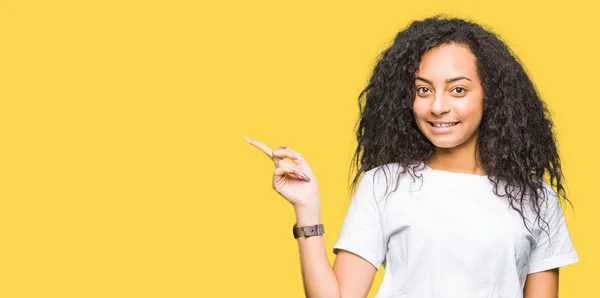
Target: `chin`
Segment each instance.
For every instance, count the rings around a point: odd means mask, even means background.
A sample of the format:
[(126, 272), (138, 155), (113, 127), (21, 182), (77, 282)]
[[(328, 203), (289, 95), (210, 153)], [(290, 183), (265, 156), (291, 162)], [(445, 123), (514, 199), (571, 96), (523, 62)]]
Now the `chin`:
[(455, 148), (455, 147), (459, 146), (459, 144), (453, 143), (436, 143), (432, 142), (433, 145), (438, 148), (447, 149)]
[(458, 141), (454, 140), (449, 140), (429, 139), (429, 140), (433, 145), (433, 146), (438, 148), (449, 149), (457, 147), (461, 145), (462, 143)]

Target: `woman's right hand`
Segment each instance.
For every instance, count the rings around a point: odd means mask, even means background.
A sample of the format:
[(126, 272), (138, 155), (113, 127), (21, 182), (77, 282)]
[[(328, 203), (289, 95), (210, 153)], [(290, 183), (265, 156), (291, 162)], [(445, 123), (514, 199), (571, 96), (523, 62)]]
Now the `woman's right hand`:
[[(297, 208), (312, 207), (308, 209), (320, 209), (320, 201), (318, 191), (318, 184), (311, 168), (305, 160), (299, 153), (288, 147), (282, 146), (274, 150), (263, 144), (255, 140), (251, 140), (246, 137), (246, 140), (252, 145), (258, 148), (266, 154), (274, 163), (276, 167), (274, 171), (272, 186), (275, 190)], [(285, 159), (287, 158), (293, 160), (293, 162)]]

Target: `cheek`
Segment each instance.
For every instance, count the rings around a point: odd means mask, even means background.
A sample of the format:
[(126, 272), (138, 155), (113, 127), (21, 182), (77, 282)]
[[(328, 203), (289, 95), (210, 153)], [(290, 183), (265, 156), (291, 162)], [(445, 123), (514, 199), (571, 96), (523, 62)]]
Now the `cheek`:
[(464, 101), (461, 105), (457, 106), (457, 111), (460, 115), (463, 120), (468, 120), (466, 119), (477, 121), (481, 119), (483, 111), (483, 103), (481, 98), (474, 97)]
[(416, 99), (416, 100), (413, 101), (413, 106), (412, 104), (413, 109), (413, 113), (415, 118), (417, 121), (425, 115), (427, 114), (428, 107), (422, 102), (424, 101), (420, 101)]

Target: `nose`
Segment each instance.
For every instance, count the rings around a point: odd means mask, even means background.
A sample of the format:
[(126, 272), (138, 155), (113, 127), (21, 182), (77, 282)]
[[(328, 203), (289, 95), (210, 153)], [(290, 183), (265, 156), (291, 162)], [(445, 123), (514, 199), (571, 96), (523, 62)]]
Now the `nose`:
[(440, 92), (441, 93), (436, 93), (433, 101), (431, 107), (431, 113), (437, 116), (440, 116), (450, 111), (450, 107), (449, 105), (447, 95), (446, 97), (444, 93)]

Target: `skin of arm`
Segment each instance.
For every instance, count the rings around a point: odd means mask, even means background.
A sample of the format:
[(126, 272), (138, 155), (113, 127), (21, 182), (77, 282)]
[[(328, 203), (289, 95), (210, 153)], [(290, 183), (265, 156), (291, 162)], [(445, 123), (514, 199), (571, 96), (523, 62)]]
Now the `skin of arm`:
[[(370, 263), (361, 257), (345, 250), (340, 250), (337, 254), (332, 268), (328, 259), (323, 236), (302, 237), (298, 238), (298, 242), (303, 280), (306, 297), (313, 298), (362, 298), (366, 297), (373, 281), (377, 269)], [(313, 212), (303, 212), (297, 208), (296, 212), (297, 216), (297, 225), (301, 226), (314, 225), (320, 222), (319, 217), (315, 217)]]
[(373, 265), (361, 257), (353, 253), (343, 250), (339, 250), (333, 266), (333, 270), (335, 273), (340, 289), (340, 297), (344, 298), (367, 297), (370, 288), (377, 270)]
[(555, 268), (549, 270), (533, 273), (527, 275), (526, 282), (524, 288), (524, 298), (558, 298), (559, 268)]

